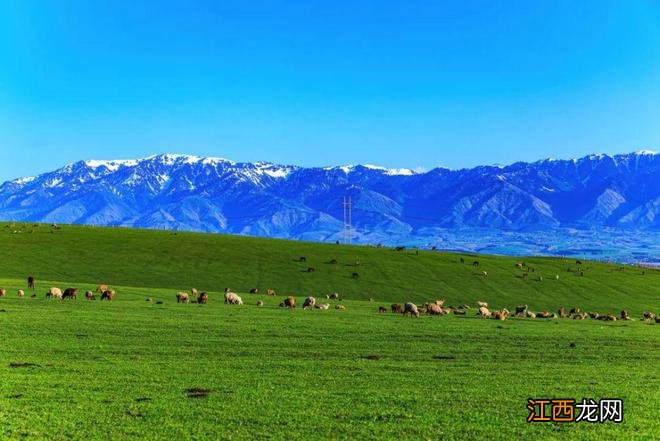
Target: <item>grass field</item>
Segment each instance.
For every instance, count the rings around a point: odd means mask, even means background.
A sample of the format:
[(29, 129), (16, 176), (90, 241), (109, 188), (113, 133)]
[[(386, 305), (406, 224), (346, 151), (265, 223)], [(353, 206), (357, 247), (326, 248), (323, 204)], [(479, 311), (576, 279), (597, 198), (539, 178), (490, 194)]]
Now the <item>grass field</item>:
[[(411, 299), (419, 302), (444, 297), (450, 303), (473, 302), (478, 298), (499, 307), (527, 303), (534, 309), (576, 306), (610, 313), (627, 307), (636, 319), (643, 309), (658, 310), (660, 278), (657, 272), (585, 262), (585, 276), (565, 271), (575, 260), (524, 258), (546, 277), (543, 282), (520, 278), (515, 259), (491, 256), (464, 256), (465, 261), (480, 260), (480, 269), (459, 262), (460, 255), (327, 245), (193, 234), (64, 226), (61, 230), (17, 224), (0, 232), (0, 284), (9, 294), (0, 300), (0, 439), (353, 439), (518, 439), (523, 437), (597, 439), (652, 439), (660, 430), (660, 326), (635, 320), (628, 322), (512, 319), (502, 322), (466, 316), (404, 318), (400, 315), (375, 313), (378, 306)], [(622, 424), (557, 423), (527, 423), (527, 398), (584, 398), (616, 397), (624, 399), (624, 420)], [(77, 286), (82, 292), (101, 282), (110, 283), (119, 293), (113, 303), (45, 300), (43, 294), (49, 286)], [(284, 294), (319, 295), (340, 291), (346, 310), (286, 310), (276, 307)], [(211, 291), (209, 305), (175, 304), (174, 292), (194, 286)], [(245, 306), (227, 306), (221, 302), (221, 290), (227, 285), (242, 293)], [(37, 299), (15, 297), (29, 273), (37, 277)], [(275, 298), (243, 293), (253, 286), (276, 288), (281, 295)], [(262, 309), (253, 306), (259, 298), (267, 304)], [(293, 261), (304, 254), (308, 262)], [(488, 278), (477, 274), (487, 269)], [(337, 265), (323, 263), (335, 258)], [(373, 295), (377, 302), (363, 301)]]

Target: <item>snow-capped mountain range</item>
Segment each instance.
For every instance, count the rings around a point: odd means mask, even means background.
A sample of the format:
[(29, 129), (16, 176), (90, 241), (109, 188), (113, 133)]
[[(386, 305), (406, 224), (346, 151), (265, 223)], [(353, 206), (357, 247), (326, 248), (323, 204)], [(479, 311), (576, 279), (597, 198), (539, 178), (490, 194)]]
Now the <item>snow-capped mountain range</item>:
[(265, 163), (238, 163), (226, 159), (166, 154), (136, 160), (80, 161), (42, 175), (17, 179), (0, 184), (0, 219), (6, 220), (124, 226), (231, 233), (322, 241), (334, 241), (342, 237), (344, 195), (352, 198), (353, 242), (404, 242), (432, 238), (434, 229), (491, 228), (512, 231), (536, 231), (567, 227), (585, 229), (605, 227), (644, 231), (660, 230), (660, 154), (648, 151), (619, 155), (592, 155), (572, 160), (548, 159), (532, 163), (519, 162), (506, 166), (486, 166), (457, 170), (437, 168), (425, 172), (364, 165), (312, 168)]

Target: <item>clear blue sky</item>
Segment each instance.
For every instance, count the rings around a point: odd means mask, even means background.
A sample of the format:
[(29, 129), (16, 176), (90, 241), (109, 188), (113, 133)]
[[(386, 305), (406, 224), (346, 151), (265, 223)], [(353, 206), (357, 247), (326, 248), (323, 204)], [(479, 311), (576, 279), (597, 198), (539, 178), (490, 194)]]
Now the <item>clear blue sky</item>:
[(372, 163), (393, 167), (464, 167), (484, 163), (504, 163), (548, 157), (572, 157), (594, 152), (623, 152), (660, 147), (660, 1), (467, 1), (445, 2), (274, 1), (228, 2), (53, 1), (3, 0), (0, 15), (0, 181), (45, 171), (78, 159), (139, 157), (162, 152), (220, 156), (242, 161), (264, 160), (305, 165)]

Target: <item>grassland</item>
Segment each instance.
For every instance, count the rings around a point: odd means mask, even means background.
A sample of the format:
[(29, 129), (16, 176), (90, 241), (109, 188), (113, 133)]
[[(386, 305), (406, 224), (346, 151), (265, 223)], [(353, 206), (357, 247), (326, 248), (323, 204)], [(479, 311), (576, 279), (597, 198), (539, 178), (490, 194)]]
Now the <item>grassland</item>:
[[(0, 439), (384, 439), (518, 439), (522, 437), (596, 439), (652, 439), (660, 429), (660, 326), (639, 321), (621, 322), (510, 319), (504, 322), (466, 317), (422, 317), (417, 320), (375, 310), (393, 300), (445, 298), (450, 302), (473, 302), (477, 297), (505, 307), (525, 302), (534, 308), (555, 309), (559, 303), (612, 313), (626, 306), (636, 317), (644, 309), (658, 309), (659, 281), (657, 272), (585, 262), (585, 277), (565, 271), (574, 261), (529, 258), (524, 260), (547, 278), (542, 282), (521, 279), (512, 258), (477, 256), (488, 277), (451, 254), (350, 247), (191, 234), (63, 226), (62, 230), (17, 225), (0, 232), (0, 283), (9, 293), (0, 303)], [(531, 398), (623, 398), (625, 407), (623, 424), (527, 424), (526, 399)], [(103, 280), (117, 289), (118, 299), (112, 303), (46, 300), (42, 294), (48, 286), (75, 286), (84, 291)], [(284, 310), (276, 306), (283, 294), (319, 295), (334, 291), (344, 294), (346, 311)], [(243, 293), (253, 286), (277, 288), (280, 298), (243, 294), (246, 306), (224, 306), (220, 292), (225, 285)], [(173, 292), (193, 286), (211, 291), (209, 305), (175, 304)], [(37, 299), (15, 297), (28, 273), (37, 276)], [(267, 304), (261, 309), (252, 305), (259, 299)], [(550, 278), (563, 269), (559, 282)], [(359, 280), (351, 279), (351, 272), (360, 272)], [(293, 261), (304, 254), (308, 262)], [(335, 258), (337, 265), (323, 263)], [(375, 296), (374, 304), (363, 300)]]

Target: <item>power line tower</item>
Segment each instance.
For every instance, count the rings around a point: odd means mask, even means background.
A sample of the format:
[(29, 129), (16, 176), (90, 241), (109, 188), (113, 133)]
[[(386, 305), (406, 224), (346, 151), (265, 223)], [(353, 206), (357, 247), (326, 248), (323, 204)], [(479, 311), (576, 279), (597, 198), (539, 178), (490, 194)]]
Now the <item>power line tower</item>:
[(344, 196), (342, 206), (343, 204), (343, 242), (350, 245), (352, 236), (351, 232), (352, 226), (352, 203), (350, 195), (349, 197)]

